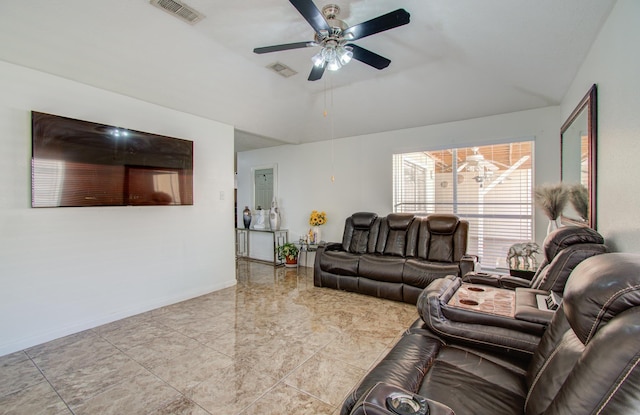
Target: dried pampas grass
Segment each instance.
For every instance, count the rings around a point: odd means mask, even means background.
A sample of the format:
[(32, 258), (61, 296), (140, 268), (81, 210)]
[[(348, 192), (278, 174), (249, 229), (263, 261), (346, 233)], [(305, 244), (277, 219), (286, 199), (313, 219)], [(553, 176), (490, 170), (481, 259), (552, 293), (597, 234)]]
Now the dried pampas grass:
[(562, 184), (555, 184), (553, 185), (543, 185), (535, 188), (534, 193), (535, 200), (538, 206), (543, 210), (545, 214), (550, 220), (554, 220), (558, 218), (563, 210), (569, 198), (569, 193)]
[(569, 197), (572, 204), (576, 211), (585, 222), (588, 218), (588, 210), (589, 206), (588, 193), (587, 189), (584, 185), (580, 184), (574, 184), (568, 188)]

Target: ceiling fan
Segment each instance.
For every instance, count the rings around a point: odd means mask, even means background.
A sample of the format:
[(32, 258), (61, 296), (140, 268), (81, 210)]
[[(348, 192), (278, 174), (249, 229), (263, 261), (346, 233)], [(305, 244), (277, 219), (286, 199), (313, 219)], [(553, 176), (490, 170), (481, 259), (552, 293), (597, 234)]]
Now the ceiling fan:
[(500, 164), (502, 163), (487, 160), (479, 151), (479, 147), (472, 147), (472, 154), (467, 156), (462, 164), (458, 167), (457, 172), (459, 173), (464, 170), (477, 173), (473, 178), (482, 188), (482, 183), (492, 177), (495, 171), (499, 170), (499, 167), (495, 163)]
[(502, 164), (500, 163), (486, 160), (484, 156), (479, 152), (479, 147), (472, 147), (472, 154), (467, 156), (462, 164), (458, 167), (457, 171), (460, 172), (466, 170), (472, 172), (478, 172), (491, 171), (491, 172), (499, 170), (499, 167), (494, 164), (495, 163)]
[(410, 20), (410, 15), (405, 9), (398, 9), (362, 23), (350, 27), (343, 21), (337, 18), (341, 8), (334, 4), (328, 4), (320, 11), (311, 0), (289, 0), (292, 4), (314, 29), (315, 33), (314, 40), (255, 48), (254, 53), (260, 54), (308, 47), (321, 46), (322, 50), (311, 58), (314, 64), (307, 80), (314, 81), (321, 79), (326, 69), (335, 70), (346, 64), (353, 58), (380, 70), (385, 68), (390, 64), (390, 60), (366, 49), (349, 42), (403, 25), (408, 24)]

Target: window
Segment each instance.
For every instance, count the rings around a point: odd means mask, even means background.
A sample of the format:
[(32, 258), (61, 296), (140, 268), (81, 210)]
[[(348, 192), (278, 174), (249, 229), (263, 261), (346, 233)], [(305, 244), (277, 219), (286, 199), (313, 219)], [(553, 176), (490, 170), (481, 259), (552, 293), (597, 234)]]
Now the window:
[(513, 143), (398, 154), (393, 155), (393, 212), (415, 212), (420, 214), (441, 213), (453, 213), (470, 222), (470, 231), (468, 252), (477, 254), (480, 258), (483, 269), (488, 270), (507, 268), (506, 257), (509, 248), (513, 243), (533, 240), (532, 170), (533, 162), (533, 140)]

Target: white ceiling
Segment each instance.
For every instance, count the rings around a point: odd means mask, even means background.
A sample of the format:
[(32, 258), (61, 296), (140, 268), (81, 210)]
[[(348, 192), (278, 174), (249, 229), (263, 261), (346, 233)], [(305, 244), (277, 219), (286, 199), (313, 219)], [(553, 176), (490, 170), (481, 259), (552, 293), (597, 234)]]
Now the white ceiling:
[[(287, 0), (255, 0), (233, 1), (189, 0), (185, 2), (207, 16), (192, 26), (150, 5), (148, 0), (4, 0), (0, 2), (0, 59), (235, 126), (237, 151), (288, 142), (302, 143), (465, 119), (559, 104), (616, 0), (336, 0), (342, 10), (340, 17), (352, 26), (402, 7), (412, 15), (410, 24), (353, 42), (390, 59), (393, 63), (381, 72), (355, 60), (335, 73), (327, 71), (321, 81), (307, 82), (315, 47), (260, 55), (252, 53), (253, 47), (312, 40), (314, 31)], [(280, 61), (299, 73), (285, 79), (264, 67)], [(319, 9), (330, 1), (315, 0)]]

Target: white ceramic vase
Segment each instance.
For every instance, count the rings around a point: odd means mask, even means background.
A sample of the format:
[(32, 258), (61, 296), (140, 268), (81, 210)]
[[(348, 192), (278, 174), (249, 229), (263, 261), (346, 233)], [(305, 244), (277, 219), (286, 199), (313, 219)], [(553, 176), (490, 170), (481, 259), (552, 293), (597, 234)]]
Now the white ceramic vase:
[(555, 218), (557, 219), (550, 219), (549, 222), (547, 231), (547, 235), (554, 231), (560, 227), (561, 227), (560, 218)]
[(271, 230), (272, 230), (276, 231), (280, 229), (281, 223), (281, 219), (280, 214), (275, 197), (274, 197), (272, 201), (271, 206), (269, 213), (269, 222)]

